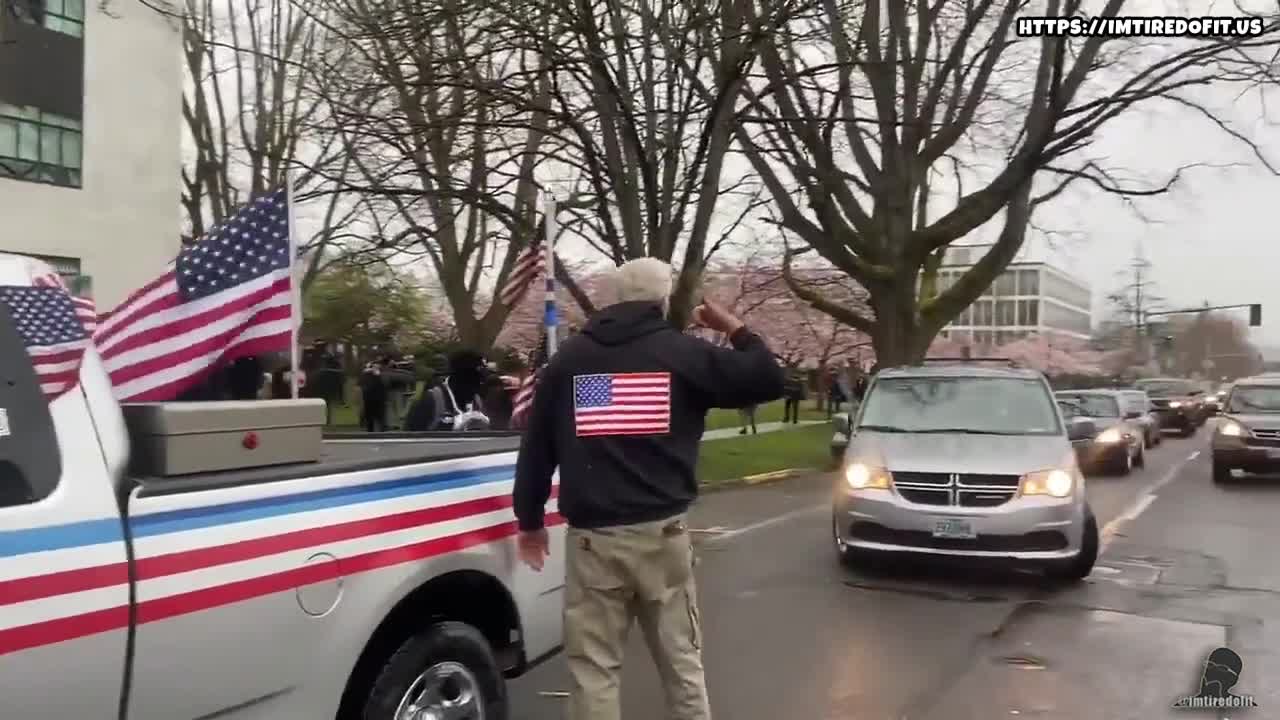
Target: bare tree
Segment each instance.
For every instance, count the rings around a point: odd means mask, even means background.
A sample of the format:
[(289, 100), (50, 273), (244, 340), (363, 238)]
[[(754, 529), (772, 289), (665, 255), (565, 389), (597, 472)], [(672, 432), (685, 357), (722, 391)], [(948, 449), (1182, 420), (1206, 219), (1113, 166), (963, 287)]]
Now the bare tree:
[(338, 137), (315, 132), (323, 107), (316, 87), (324, 81), (312, 71), (326, 40), (326, 22), (306, 6), (285, 0), (186, 0), (177, 16), (181, 27), (187, 83), (181, 106), (191, 154), (182, 172), (182, 203), (188, 220), (188, 240), (199, 237), (249, 199), (293, 181), (296, 200), (305, 201), (310, 217), (304, 218), (320, 228), (312, 237), (298, 239), (309, 255), (304, 285), (309, 285), (327, 256), (325, 250), (347, 237), (360, 205), (334, 193), (317, 193), (317, 186), (327, 178), (307, 169), (333, 164), (329, 174), (340, 177), (351, 161), (334, 153)]
[[(454, 317), (461, 344), (481, 350), (493, 345), (511, 309), (493, 299), (493, 282), (504, 285), (521, 251), (540, 240), (544, 225), (539, 211), (541, 148), (548, 134), (549, 118), (543, 111), (551, 77), (542, 59), (503, 39), (504, 19), (481, 3), (458, 0), (322, 0), (340, 35), (326, 50), (322, 73), (332, 81), (326, 96), (326, 120), (343, 139), (343, 152), (352, 160), (354, 177), (340, 181), (341, 192), (359, 194), (378, 212), (370, 250), (421, 257), (432, 270)], [(522, 77), (525, 97), (502, 104), (483, 90), (510, 77)]]
[[(736, 138), (776, 204), (777, 223), (869, 291), (869, 314), (793, 285), (795, 292), (820, 310), (871, 335), (881, 364), (920, 359), (940, 329), (988, 288), (1021, 248), (1033, 210), (1077, 181), (1128, 198), (1166, 193), (1183, 172), (1153, 183), (1123, 182), (1101, 160), (1085, 154), (1099, 130), (1115, 117), (1155, 101), (1171, 103), (1197, 113), (1247, 145), (1246, 137), (1185, 91), (1193, 87), (1235, 85), (1243, 88), (1270, 81), (1270, 56), (1280, 35), (1272, 17), (1245, 18), (1253, 35), (1161, 40), (1016, 36), (1015, 22), (1023, 15), (1071, 16), (1082, 13), (1081, 0), (900, 0), (888, 3), (823, 0), (821, 15), (785, 26), (762, 42), (760, 72), (745, 89), (746, 109), (737, 117)], [(992, 248), (952, 286), (939, 292), (935, 276), (947, 246), (1003, 215), (1003, 225)], [(997, 168), (966, 188), (952, 166), (994, 156)], [(940, 196), (937, 184), (949, 178), (956, 181), (955, 197), (942, 212), (929, 213)], [(1107, 0), (1098, 16), (1121, 16), (1133, 3)]]
[[(751, 10), (738, 2), (626, 0), (524, 0), (491, 4), (492, 32), (503, 39), (505, 49), (538, 58), (540, 72), (512, 72), (487, 80), (472, 76), (474, 92), (505, 109), (495, 117), (525, 116), (548, 134), (538, 151), (544, 159), (547, 184), (582, 201), (568, 209), (567, 235), (579, 237), (614, 264), (645, 256), (658, 257), (680, 267), (671, 312), (673, 323), (683, 326), (697, 293), (707, 260), (761, 203), (759, 188), (749, 178), (721, 180), (732, 143), (731, 117), (761, 41), (815, 0), (767, 0)], [(572, 293), (588, 314), (594, 310), (586, 293)]]

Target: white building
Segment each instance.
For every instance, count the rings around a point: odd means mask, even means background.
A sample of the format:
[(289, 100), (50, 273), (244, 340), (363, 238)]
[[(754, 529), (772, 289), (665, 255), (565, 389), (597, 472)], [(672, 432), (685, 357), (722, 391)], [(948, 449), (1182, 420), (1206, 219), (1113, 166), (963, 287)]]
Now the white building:
[[(1085, 340), (1092, 336), (1092, 295), (1088, 284), (1046, 262), (1013, 262), (986, 292), (940, 333), (943, 338), (964, 339), (977, 344), (1000, 345), (1031, 334)], [(939, 274), (939, 290), (947, 288), (988, 250), (988, 246), (959, 246), (950, 249)]]
[(0, 0), (0, 219), (0, 250), (42, 256), (67, 276), (84, 276), (79, 285), (91, 291), (100, 309), (108, 309), (163, 270), (178, 250), (180, 225), (181, 41), (174, 22), (136, 2), (97, 2), (93, 0)]

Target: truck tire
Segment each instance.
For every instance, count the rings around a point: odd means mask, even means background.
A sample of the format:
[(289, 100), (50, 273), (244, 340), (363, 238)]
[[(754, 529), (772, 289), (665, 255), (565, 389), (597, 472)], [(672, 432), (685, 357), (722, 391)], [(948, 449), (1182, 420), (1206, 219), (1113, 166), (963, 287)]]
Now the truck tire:
[(458, 622), (440, 622), (407, 639), (385, 662), (372, 685), (361, 713), (362, 720), (415, 720), (420, 715), (407, 709), (429, 689), (436, 688), (435, 699), (427, 700), (452, 713), (440, 716), (465, 720), (508, 720), (507, 692), (504, 678), (489, 644), (482, 634), (470, 625)]

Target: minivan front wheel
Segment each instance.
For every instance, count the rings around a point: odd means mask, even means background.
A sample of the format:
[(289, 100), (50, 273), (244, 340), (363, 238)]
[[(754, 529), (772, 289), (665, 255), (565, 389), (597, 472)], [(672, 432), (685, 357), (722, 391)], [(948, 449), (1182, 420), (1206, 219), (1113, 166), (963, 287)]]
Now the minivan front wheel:
[(1086, 504), (1084, 523), (1080, 551), (1075, 557), (1065, 561), (1058, 561), (1046, 568), (1046, 573), (1051, 579), (1061, 582), (1077, 582), (1089, 577), (1096, 563), (1100, 547), (1100, 536), (1096, 518), (1092, 510)]

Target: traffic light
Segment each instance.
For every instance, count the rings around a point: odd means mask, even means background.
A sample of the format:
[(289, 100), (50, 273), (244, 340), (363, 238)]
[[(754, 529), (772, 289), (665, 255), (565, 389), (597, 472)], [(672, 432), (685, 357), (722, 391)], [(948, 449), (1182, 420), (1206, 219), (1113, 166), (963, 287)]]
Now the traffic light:
[(1249, 327), (1259, 327), (1262, 323), (1262, 304), (1251, 304), (1249, 307)]

